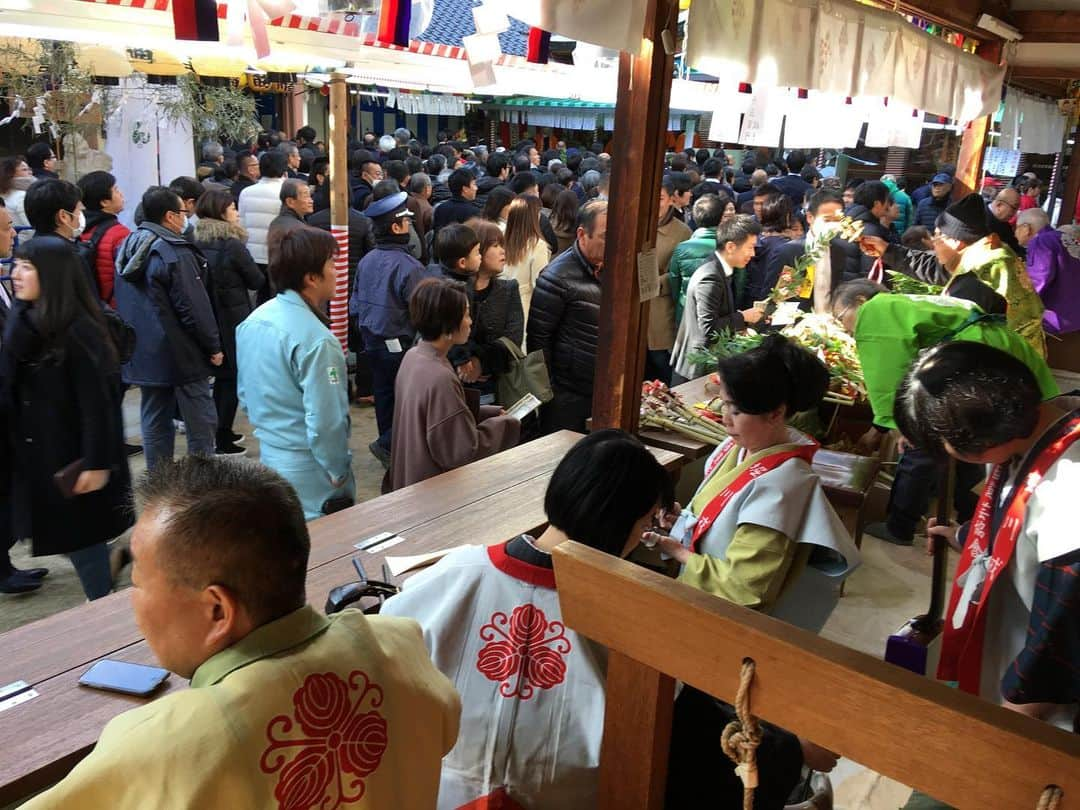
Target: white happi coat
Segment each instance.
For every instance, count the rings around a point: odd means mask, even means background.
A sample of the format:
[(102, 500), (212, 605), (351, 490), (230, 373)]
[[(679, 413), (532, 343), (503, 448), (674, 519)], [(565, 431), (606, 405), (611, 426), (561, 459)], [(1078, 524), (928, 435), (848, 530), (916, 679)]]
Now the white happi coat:
[(592, 810), (597, 804), (597, 780), (605, 701), (606, 650), (563, 626), (553, 571), (506, 556), (504, 544), (490, 547), (472, 546), (457, 551), (407, 581), (402, 592), (385, 603), (381, 613), (416, 618), (435, 664), (455, 685), (463, 700), (460, 733), (455, 747), (444, 757), (438, 803), (439, 810), (452, 810), (477, 799), (504, 791), (509, 798), (528, 810)]
[[(722, 510), (701, 540), (696, 551), (722, 559), (739, 524), (752, 524), (779, 531), (792, 541), (812, 546), (807, 564), (781, 592), (771, 613), (774, 617), (815, 633), (821, 630), (838, 601), (840, 584), (860, 562), (860, 554), (849, 534), (825, 496), (818, 478), (806, 461), (794, 458), (748, 482)], [(672, 529), (671, 536), (689, 547), (698, 518), (688, 505), (683, 511)], [(809, 443), (809, 438), (791, 428), (789, 441), (796, 444)], [(711, 469), (723, 448), (722, 444), (707, 460), (705, 470)]]

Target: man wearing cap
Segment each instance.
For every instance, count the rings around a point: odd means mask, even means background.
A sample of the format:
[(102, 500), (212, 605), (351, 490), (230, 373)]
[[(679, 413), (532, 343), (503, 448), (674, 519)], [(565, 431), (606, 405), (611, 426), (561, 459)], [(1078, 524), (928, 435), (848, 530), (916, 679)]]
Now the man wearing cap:
[(934, 251), (913, 250), (896, 245), (887, 245), (884, 240), (863, 236), (859, 246), (870, 255), (881, 256), (886, 267), (935, 285), (944, 286), (946, 296), (955, 291), (958, 276), (968, 272), (1007, 301), (1006, 317), (1008, 325), (1025, 339), (1043, 358), (1047, 354), (1042, 322), (1044, 307), (1021, 260), (992, 233), (985, 204), (979, 193), (972, 193), (950, 206), (937, 218), (933, 236)]
[(931, 185), (931, 195), (919, 201), (916, 208), (914, 224), (924, 226), (932, 233), (937, 219), (949, 205), (950, 195), (952, 189), (953, 179), (949, 174), (939, 173), (932, 178)]
[(407, 193), (399, 192), (372, 202), (365, 213), (373, 221), (376, 247), (360, 260), (349, 306), (350, 316), (362, 336), (364, 351), (371, 360), (378, 437), (368, 448), (385, 466), (389, 464), (393, 413), (395, 380), (405, 352), (414, 342), (415, 330), (409, 319), (408, 301), (415, 286), (429, 274), (423, 265), (408, 252), (412, 213), (407, 206)]

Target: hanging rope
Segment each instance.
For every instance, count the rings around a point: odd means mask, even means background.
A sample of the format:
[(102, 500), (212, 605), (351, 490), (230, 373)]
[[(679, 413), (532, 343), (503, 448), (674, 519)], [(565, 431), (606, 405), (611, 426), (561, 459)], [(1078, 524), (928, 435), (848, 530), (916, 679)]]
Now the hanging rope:
[(1061, 788), (1055, 785), (1050, 785), (1044, 788), (1037, 805), (1037, 810), (1056, 810), (1064, 794)]
[(723, 730), (721, 742), (723, 750), (736, 765), (735, 771), (744, 785), (743, 810), (752, 810), (754, 801), (754, 793), (758, 783), (758, 775), (756, 761), (756, 751), (761, 741), (761, 731), (757, 721), (750, 712), (749, 703), (749, 693), (755, 670), (755, 662), (750, 658), (743, 658), (739, 685), (735, 701), (735, 708), (738, 719), (730, 722)]

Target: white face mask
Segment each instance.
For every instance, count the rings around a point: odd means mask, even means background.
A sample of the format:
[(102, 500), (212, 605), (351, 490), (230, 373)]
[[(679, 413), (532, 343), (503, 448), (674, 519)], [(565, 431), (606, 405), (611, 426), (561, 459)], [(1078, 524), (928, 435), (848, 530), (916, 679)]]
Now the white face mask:
[(187, 215), (183, 214), (181, 233), (184, 233), (188, 229), (189, 225), (189, 219)]
[(83, 211), (79, 211), (77, 226), (72, 229), (72, 238), (76, 239), (84, 232), (86, 225), (85, 216)]

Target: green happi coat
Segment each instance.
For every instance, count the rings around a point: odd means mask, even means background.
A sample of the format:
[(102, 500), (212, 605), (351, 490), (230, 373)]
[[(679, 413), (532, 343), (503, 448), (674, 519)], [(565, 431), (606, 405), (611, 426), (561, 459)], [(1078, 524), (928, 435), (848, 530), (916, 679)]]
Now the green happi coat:
[(1046, 399), (1058, 395), (1058, 387), (1045, 361), (1031, 345), (1000, 319), (984, 315), (976, 305), (966, 300), (940, 296), (922, 296), (891, 294), (879, 294), (859, 308), (854, 334), (875, 424), (888, 428), (897, 427), (893, 417), (894, 397), (904, 377), (920, 352), (946, 340), (964, 340), (983, 343), (1005, 351), (1024, 362), (1033, 372)]

